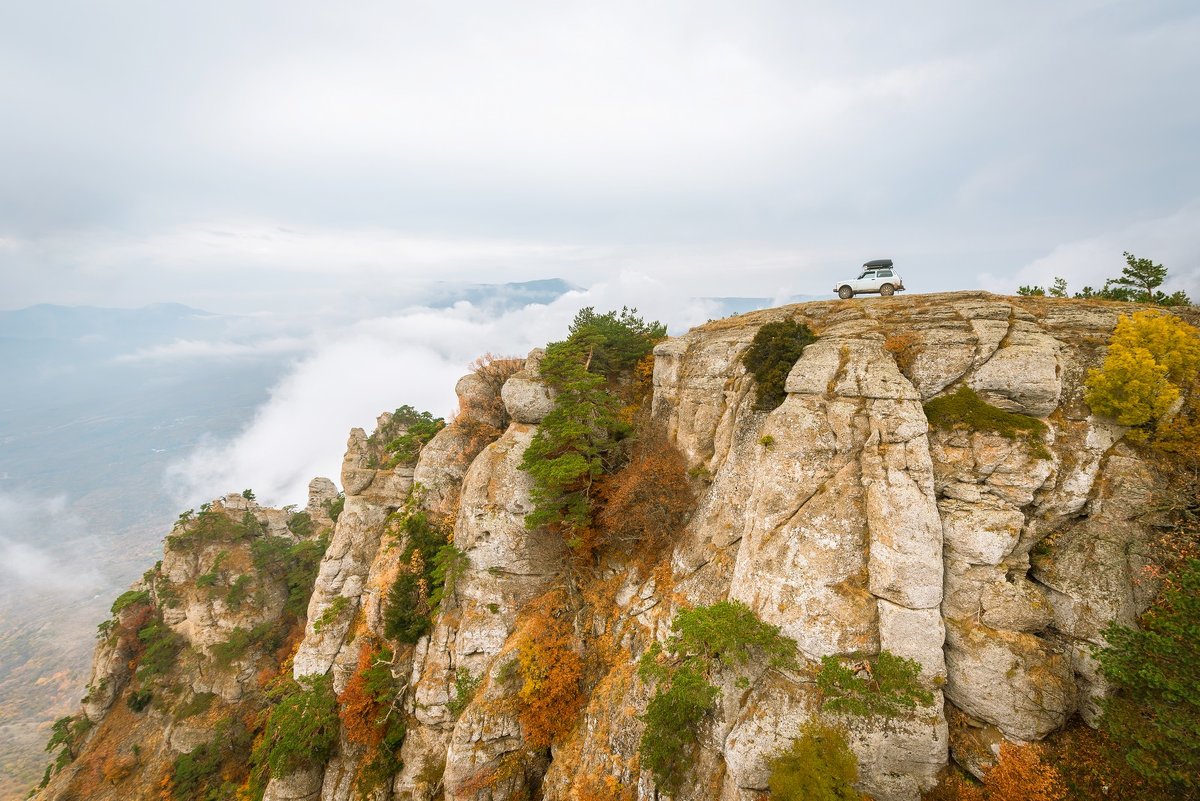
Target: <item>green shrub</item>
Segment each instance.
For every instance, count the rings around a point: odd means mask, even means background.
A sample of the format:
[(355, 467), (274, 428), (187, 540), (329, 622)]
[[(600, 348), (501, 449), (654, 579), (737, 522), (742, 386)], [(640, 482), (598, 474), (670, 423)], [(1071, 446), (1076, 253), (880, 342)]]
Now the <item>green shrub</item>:
[(339, 723), (331, 675), (317, 676), (304, 676), (296, 681), (285, 681), (272, 692), (277, 700), (268, 717), (263, 734), (252, 755), (252, 762), (260, 771), (265, 770), (270, 777), (280, 778), (306, 767), (322, 766), (332, 754), (337, 742)]
[(1046, 424), (1035, 418), (1003, 410), (984, 401), (975, 390), (964, 384), (959, 387), (954, 394), (939, 396), (925, 404), (925, 411), (930, 423), (937, 427), (946, 429), (961, 428), (994, 432), (1010, 439), (1033, 435), (1041, 436), (1047, 429)]
[(642, 718), (646, 725), (639, 749), (643, 766), (651, 770), (657, 784), (670, 793), (678, 789), (691, 762), (700, 723), (721, 691), (706, 679), (707, 672), (718, 667), (727, 668), (755, 663), (780, 668), (796, 667), (796, 643), (780, 635), (778, 627), (762, 623), (743, 602), (723, 601), (713, 605), (680, 611), (672, 622), (672, 633), (663, 644), (654, 643), (639, 661), (639, 675), (643, 681), (658, 681), (658, 686)]
[(415, 463), (422, 447), (432, 439), (445, 425), (444, 419), (435, 417), (427, 411), (419, 411), (409, 405), (403, 405), (395, 410), (387, 424), (368, 438), (368, 444), (373, 448), (382, 447), (385, 457), (384, 467), (393, 468), (400, 464), (410, 464)]
[(349, 597), (338, 595), (313, 622), (312, 628), (314, 632), (318, 633), (338, 620), (349, 605), (350, 601)]
[(1093, 653), (1116, 693), (1103, 702), (1102, 726), (1120, 748), (1130, 766), (1148, 780), (1174, 792), (1177, 798), (1200, 797), (1200, 560), (1187, 560), (1179, 574), (1173, 577), (1155, 604), (1142, 617), (1140, 630), (1113, 623), (1102, 633), (1109, 647), (1095, 649)]
[(436, 617), (446, 596), (457, 599), (456, 590), (457, 582), (470, 566), (470, 561), (465, 552), (459, 549), (452, 543), (448, 542), (440, 547), (434, 555), (431, 577), (432, 589), (430, 595), (431, 615)]
[(984, 401), (975, 390), (963, 384), (953, 394), (936, 397), (923, 406), (930, 425), (943, 429), (962, 429), (970, 431), (991, 431), (1011, 440), (1022, 439), (1026, 442), (1031, 454), (1040, 458), (1051, 458), (1042, 438), (1048, 429), (1045, 423), (1035, 418), (1003, 410)]
[(137, 605), (146, 604), (150, 604), (150, 594), (148, 590), (128, 590), (120, 595), (114, 602), (111, 608), (111, 612), (114, 616), (118, 615), (127, 608)]
[(597, 374), (613, 377), (630, 370), (640, 361), (651, 353), (655, 344), (665, 336), (667, 327), (656, 321), (646, 323), (637, 313), (637, 309), (625, 307), (619, 312), (612, 311), (602, 314), (596, 314), (593, 307), (585, 307), (578, 312), (569, 329), (568, 341), (584, 347), (588, 353), (587, 368)]
[(180, 515), (171, 534), (166, 537), (166, 546), (172, 550), (184, 550), (196, 543), (223, 542), (232, 543), (261, 536), (265, 529), (262, 523), (249, 511), (245, 511), (240, 521), (232, 519), (229, 513), (216, 510), (206, 503), (201, 505), (199, 513), (192, 516), (190, 511)]
[(287, 525), (288, 529), (298, 538), (305, 539), (311, 535), (314, 529), (314, 523), (310, 514), (304, 511), (292, 513), (288, 518)]
[(174, 716), (177, 721), (203, 714), (209, 710), (216, 695), (210, 692), (192, 693), (186, 701), (178, 705), (173, 711)]
[(275, 622), (265, 621), (248, 630), (240, 627), (233, 629), (225, 641), (214, 644), (210, 650), (214, 663), (221, 668), (226, 668), (244, 656), (253, 646), (268, 652), (275, 650), (282, 644), (284, 636), (283, 628)]
[(136, 713), (140, 713), (150, 706), (153, 699), (153, 692), (149, 689), (145, 688), (131, 689), (131, 690), (126, 702), (129, 709)]
[(260, 574), (285, 582), (288, 589), (288, 599), (285, 605), (285, 613), (293, 617), (301, 617), (305, 615), (321, 559), (329, 543), (328, 532), (317, 538), (293, 542), (285, 537), (263, 536), (251, 542), (251, 552), (254, 565)]
[(556, 392), (554, 407), (543, 420), (524, 454), (520, 469), (527, 471), (533, 480), (531, 495), (534, 508), (525, 518), (527, 527), (549, 526), (563, 532), (568, 541), (575, 540), (576, 533), (589, 525), (593, 509), (592, 489), (594, 483), (605, 471), (604, 457), (619, 439), (628, 435), (630, 429), (620, 419), (618, 398), (607, 390), (606, 377), (589, 371), (586, 365), (588, 350), (583, 344), (568, 342), (550, 344), (540, 367), (542, 377)]
[(183, 639), (162, 622), (160, 618), (153, 618), (139, 630), (137, 636), (144, 647), (136, 673), (137, 679), (141, 682), (149, 681), (168, 672), (175, 664), (178, 656), (184, 645)]
[(47, 766), (41, 786), (48, 784), (52, 773), (56, 773), (77, 758), (83, 746), (85, 737), (94, 725), (90, 719), (81, 713), (76, 715), (59, 718), (52, 726), (51, 734), (44, 751), (52, 753), (57, 749), (58, 753), (51, 764)]
[(394, 518), (404, 545), (400, 560), (401, 569), (388, 593), (384, 607), (383, 619), (385, 636), (403, 643), (416, 643), (432, 626), (432, 618), (436, 611), (434, 597), (440, 600), (445, 571), (438, 575), (437, 554), (447, 544), (449, 532), (429, 518), (428, 514), (418, 509), (415, 496)]
[(842, 730), (810, 721), (801, 731), (801, 736), (788, 748), (771, 759), (768, 764), (770, 772), (769, 785), (772, 801), (858, 801), (862, 796), (853, 788), (857, 778), (857, 761)]
[(191, 751), (176, 757), (171, 769), (171, 797), (179, 801), (188, 801), (205, 798), (208, 785), (219, 776), (222, 763), (221, 745), (213, 740), (202, 744)]
[(642, 766), (652, 772), (657, 785), (671, 795), (677, 791), (694, 758), (694, 747), (698, 740), (699, 725), (721, 692), (706, 680), (695, 665), (686, 664), (673, 671), (666, 687), (659, 687), (650, 701), (642, 718), (645, 726), (639, 749)]
[(797, 643), (779, 634), (779, 627), (767, 624), (760, 620), (750, 608), (740, 601), (722, 601), (710, 606), (680, 611), (671, 623), (672, 634), (662, 648), (671, 655), (685, 659), (695, 656), (703, 659), (707, 665), (718, 663), (724, 666), (745, 665), (753, 658), (757, 661), (765, 661), (771, 667), (796, 667)]
[(804, 324), (790, 318), (785, 320), (763, 324), (757, 331), (751, 344), (742, 357), (742, 363), (755, 378), (756, 390), (755, 409), (767, 411), (777, 408), (786, 398), (785, 386), (786, 378), (802, 354), (805, 347), (818, 339), (816, 335)]
[(456, 671), (455, 684), (455, 695), (447, 704), (448, 709), (454, 717), (458, 717), (466, 708), (474, 697), (482, 680), (482, 675), (473, 677), (466, 668), (460, 668)]
[(237, 783), (226, 781), (224, 769), (243, 766), (244, 755), (252, 740), (252, 734), (241, 721), (235, 718), (224, 718), (214, 728), (212, 738), (186, 754), (179, 755), (172, 764), (170, 790), (173, 801), (231, 801), (237, 797)]
[(920, 684), (921, 667), (916, 661), (895, 655), (885, 649), (875, 660), (861, 660), (858, 670), (845, 666), (837, 656), (823, 656), (816, 683), (824, 698), (823, 708), (831, 712), (892, 719), (903, 715), (919, 707), (934, 703), (934, 696)]
[(341, 513), (344, 509), (345, 503), (345, 495), (340, 493), (336, 499), (328, 500), (324, 501), (322, 505), (326, 510), (331, 520), (336, 523)]
[(249, 575), (241, 574), (231, 584), (225, 597), (225, 604), (231, 610), (235, 611), (239, 610), (246, 599), (248, 595), (248, 589), (252, 580)]

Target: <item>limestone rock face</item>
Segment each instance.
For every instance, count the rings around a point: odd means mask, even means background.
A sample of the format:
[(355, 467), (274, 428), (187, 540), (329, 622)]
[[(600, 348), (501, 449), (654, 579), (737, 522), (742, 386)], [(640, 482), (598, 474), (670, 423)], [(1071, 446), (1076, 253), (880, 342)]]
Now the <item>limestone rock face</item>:
[(526, 424), (538, 424), (554, 407), (554, 392), (540, 380), (537, 368), (544, 353), (541, 349), (535, 349), (528, 357), (525, 368), (508, 379), (503, 386), (502, 391), (503, 402), (508, 413), (515, 422)]
[(305, 508), (306, 512), (315, 519), (326, 517), (326, 507), (337, 499), (339, 493), (337, 487), (329, 478), (318, 477), (311, 480), (308, 487), (308, 501)]
[[(1110, 620), (1131, 621), (1153, 593), (1134, 578), (1145, 561), (1138, 546), (1149, 533), (1129, 512), (1143, 507), (1155, 480), (1145, 464), (1113, 452), (1121, 430), (1091, 417), (1082, 401), (1082, 380), (1098, 358), (1093, 343), (1111, 332), (1117, 316), (1082, 305), (1016, 302), (979, 293), (959, 293), (907, 304), (903, 312), (883, 304), (810, 304), (721, 320), (656, 347), (654, 414), (707, 486), (686, 536), (675, 552), (676, 591), (694, 605), (725, 596), (741, 599), (798, 643), (807, 657), (889, 650), (914, 659), (957, 706), (961, 725), (997, 738), (1035, 741), (1053, 732), (1077, 711), (1090, 720), (1103, 687), (1086, 646)], [(946, 760), (946, 720), (938, 714), (913, 730), (911, 741), (865, 730), (855, 735), (863, 786), (879, 798), (914, 798)], [(738, 362), (759, 324), (794, 315), (819, 333), (787, 377), (785, 403), (766, 413), (752, 410), (753, 383)], [(1043, 448), (986, 431), (930, 430), (920, 404), (965, 382), (996, 406), (1047, 421)], [(734, 798), (760, 781), (762, 767), (734, 767), (736, 755), (727, 743), (723, 755), (734, 779), (721, 797)], [(989, 762), (963, 753), (972, 771)]]
[(273, 779), (267, 787), (263, 797), (263, 801), (317, 801), (321, 798), (322, 776), (322, 771), (318, 769), (301, 770), (283, 779)]
[(412, 480), (422, 488), (424, 505), (440, 517), (453, 519), (457, 514), (460, 490), (470, 465), (483, 448), (501, 435), (506, 424), (504, 402), (495, 386), (476, 373), (471, 373), (459, 380), (456, 386), (460, 409), (455, 420), (423, 447)]
[(1035, 323), (1016, 320), (1011, 327), (1006, 342), (992, 357), (972, 374), (969, 384), (987, 400), (1000, 407), (1037, 417), (1047, 416), (1057, 408), (1062, 390), (1061, 371), (1058, 354), (1061, 347), (1057, 340), (1041, 331)]
[(991, 722), (1009, 737), (1025, 741), (1038, 740), (1065, 724), (1067, 717), (1076, 710), (1077, 690), (1073, 680), (1070, 657), (1042, 640), (1030, 634), (952, 625), (947, 628), (947, 667), (951, 679), (947, 686), (947, 695), (961, 709), (976, 719)]
[[(416, 464), (383, 468), (378, 437), (352, 430), (341, 473), (346, 502), (315, 580), (305, 632), (292, 663), (293, 675), (329, 674), (340, 693), (354, 673), (363, 639), (384, 642), (389, 590), (405, 566), (388, 518), (405, 504), (451, 526), (462, 568), (416, 644), (395, 644), (390, 670), (399, 690), (390, 713), (404, 716), (401, 768), (371, 796), (372, 801), (480, 801), (533, 795), (552, 801), (615, 795), (646, 801), (665, 795), (639, 761), (642, 719), (655, 688), (637, 677), (637, 658), (669, 635), (672, 618), (682, 608), (738, 599), (798, 644), (801, 669), (715, 668), (710, 677), (721, 695), (698, 730), (699, 745), (674, 801), (758, 801), (769, 788), (769, 761), (814, 718), (844, 724), (859, 765), (859, 790), (880, 801), (916, 801), (952, 758), (977, 776), (994, 761), (1001, 743), (1049, 737), (1076, 713), (1093, 722), (1105, 688), (1089, 650), (1110, 620), (1131, 623), (1150, 604), (1156, 588), (1143, 578), (1151, 532), (1141, 514), (1163, 480), (1145, 456), (1121, 443), (1122, 428), (1090, 414), (1081, 384), (1118, 319), (1111, 305), (965, 293), (809, 303), (717, 320), (655, 346), (651, 421), (686, 462), (697, 503), (687, 525), (656, 563), (634, 565), (639, 552), (604, 552), (592, 563), (574, 563), (560, 533), (526, 527), (532, 479), (518, 466), (555, 398), (539, 377), (539, 350), (498, 390), (475, 374), (458, 382), (460, 416), (423, 448)], [(549, 751), (530, 748), (522, 722), (522, 647), (528, 647), (532, 603), (552, 592), (570, 598), (570, 626), (587, 667), (580, 710)], [(870, 660), (884, 650), (916, 661), (933, 704), (892, 720), (831, 715), (812, 679), (822, 656)], [(804, 322), (820, 336), (791, 367), (778, 408), (755, 409), (755, 382), (740, 361), (762, 324), (789, 317)], [(1041, 419), (1048, 428), (1039, 443), (984, 430), (930, 428), (922, 404), (965, 385), (1001, 408)], [(265, 796), (276, 801), (352, 801), (365, 749), (343, 734), (326, 767), (272, 780)], [(217, 602), (184, 593), (165, 621), (203, 654), (235, 625), (251, 625), (262, 610), (232, 614)], [(128, 672), (129, 654), (99, 649), (86, 714), (102, 722)], [(217, 549), (203, 544), (167, 556), (161, 570), (176, 586), (192, 586), (217, 558)], [(220, 502), (232, 515), (253, 515), (272, 536), (289, 537), (286, 516), (234, 495)], [(257, 677), (235, 669), (210, 688), (231, 701)], [(337, 493), (332, 481), (316, 479), (306, 509), (315, 517)], [(201, 741), (189, 722), (173, 732), (174, 749)], [(272, 609), (285, 598), (267, 593)]]
[[(254, 661), (260, 652), (252, 648), (229, 664), (214, 665), (215, 649), (229, 640), (238, 630), (249, 631), (257, 626), (272, 625), (282, 617), (289, 590), (281, 580), (263, 580), (254, 567), (251, 542), (245, 539), (230, 542), (226, 539), (187, 539), (176, 548), (171, 545), (173, 534), (168, 540), (161, 566), (161, 577), (152, 589), (164, 622), (190, 646), (195, 656), (191, 669), (191, 690), (196, 693), (214, 693), (229, 702), (235, 702), (254, 689)], [(243, 526), (249, 521), (263, 536), (292, 543), (296, 539), (287, 527), (288, 512), (262, 507), (254, 500), (235, 493), (210, 502), (208, 514), (225, 518), (228, 525)], [(234, 603), (230, 601), (230, 587), (239, 577), (250, 580), (255, 602)]]
[[(122, 638), (103, 638), (99, 642), (94, 653), (86, 694), (81, 703), (83, 714), (94, 723), (100, 722), (111, 707), (132, 674), (130, 663), (133, 653), (130, 642)], [(119, 616), (119, 622), (128, 625), (134, 614), (134, 610), (126, 610)], [(143, 581), (138, 581), (130, 588), (133, 592), (147, 589)]]

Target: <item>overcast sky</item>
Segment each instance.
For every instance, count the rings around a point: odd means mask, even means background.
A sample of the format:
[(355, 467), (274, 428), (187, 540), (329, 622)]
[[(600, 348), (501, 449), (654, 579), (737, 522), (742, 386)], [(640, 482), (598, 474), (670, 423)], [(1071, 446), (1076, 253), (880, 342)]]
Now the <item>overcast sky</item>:
[(587, 287), (622, 270), (680, 283), (680, 292), (714, 295), (826, 294), (833, 279), (869, 258), (893, 257), (912, 291), (980, 287), (1001, 290), (1063, 274), (1075, 288), (1119, 273), (1124, 249), (1167, 265), (1178, 286), (1200, 296), (1200, 47), (1200, 7), (1194, 2), (818, 3), (796, 2), (377, 2), (52, 2), (0, 3), (0, 263), (3, 309), (43, 302), (128, 306), (174, 300), (223, 312), (314, 308), (376, 288), (432, 279), (502, 281), (558, 276)]

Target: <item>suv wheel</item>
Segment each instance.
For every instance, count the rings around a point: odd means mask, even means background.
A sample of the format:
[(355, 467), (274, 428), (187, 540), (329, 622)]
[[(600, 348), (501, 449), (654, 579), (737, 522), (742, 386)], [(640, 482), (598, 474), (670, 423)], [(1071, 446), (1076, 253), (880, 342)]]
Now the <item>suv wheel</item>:
[(894, 293), (894, 288), (892, 284), (884, 283), (880, 288), (880, 292), (881, 296), (892, 296)]
[(843, 286), (839, 288), (838, 293), (839, 298), (844, 299), (849, 299), (853, 297), (854, 293), (850, 286)]

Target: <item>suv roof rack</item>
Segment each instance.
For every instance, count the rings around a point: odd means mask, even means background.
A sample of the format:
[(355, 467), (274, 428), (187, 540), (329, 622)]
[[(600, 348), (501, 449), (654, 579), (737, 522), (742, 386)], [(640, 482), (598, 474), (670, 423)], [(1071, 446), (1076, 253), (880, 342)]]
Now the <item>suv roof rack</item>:
[(863, 268), (891, 268), (894, 262), (890, 259), (876, 259), (868, 261), (863, 264)]

